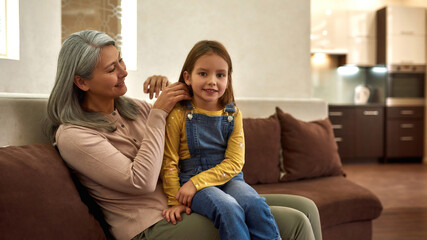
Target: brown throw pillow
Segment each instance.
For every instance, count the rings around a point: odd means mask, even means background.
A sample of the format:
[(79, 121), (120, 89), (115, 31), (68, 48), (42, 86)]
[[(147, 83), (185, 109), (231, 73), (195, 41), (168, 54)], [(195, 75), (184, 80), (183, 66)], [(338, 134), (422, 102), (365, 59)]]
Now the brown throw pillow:
[(283, 112), (280, 108), (276, 107), (276, 112), (279, 118), (281, 127), (281, 141), (283, 153), (283, 165), (285, 173), (282, 177), (280, 181), (292, 181), (300, 179), (306, 179), (327, 176), (343, 175), (342, 165), (341, 160), (338, 154), (338, 148), (334, 136), (332, 126), (328, 118), (322, 120), (307, 122), (296, 119), (289, 114)]
[(245, 164), (243, 168), (244, 178), (248, 184), (267, 183), (274, 183), (279, 182), (280, 172), (280, 125), (276, 114), (268, 118), (259, 118), (253, 119), (249, 118), (243, 119), (243, 126), (245, 138)]
[(16, 146), (0, 148), (0, 228), (1, 238), (8, 239), (106, 239), (105, 235), (99, 224), (89, 212), (87, 206), (82, 202), (66, 166), (57, 151), (50, 145), (38, 145)]

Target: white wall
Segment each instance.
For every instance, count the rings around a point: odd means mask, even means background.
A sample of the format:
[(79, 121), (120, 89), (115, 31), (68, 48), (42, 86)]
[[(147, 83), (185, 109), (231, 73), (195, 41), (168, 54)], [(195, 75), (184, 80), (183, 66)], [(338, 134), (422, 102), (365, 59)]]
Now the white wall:
[(14, 60), (0, 59), (0, 92), (35, 93), (49, 93), (52, 89), (55, 77), (57, 57), (61, 43), (61, 0), (20, 0), (20, 60)]
[[(208, 39), (218, 40), (226, 46), (232, 58), (234, 67), (233, 81), (236, 97), (283, 97), (306, 98), (311, 96), (309, 33), (310, 33), (310, 0), (214, 0), (164, 0), (160, 1), (150, 0), (138, 0), (138, 71), (130, 71), (127, 79), (128, 95), (133, 97), (146, 98), (142, 93), (142, 82), (151, 74), (164, 74), (172, 81), (176, 81), (187, 54), (194, 44), (199, 40)], [(17, 61), (0, 59), (0, 92), (35, 93), (49, 93), (55, 80), (57, 57), (61, 43), (61, 0), (20, 0), (20, 10), (21, 58)]]
[(187, 0), (164, 0), (160, 1), (146, 0), (138, 2), (138, 71), (129, 73), (127, 82), (129, 95), (141, 97), (141, 82), (153, 74), (164, 74), (173, 82), (177, 81), (182, 66), (189, 51), (197, 41), (207, 39), (220, 41), (226, 46), (232, 58), (234, 70), (233, 77), (233, 85), (236, 97), (283, 97), (306, 98), (311, 96), (310, 62), (310, 44), (309, 40), (310, 26), (310, 0), (217, 0), (213, 1)]

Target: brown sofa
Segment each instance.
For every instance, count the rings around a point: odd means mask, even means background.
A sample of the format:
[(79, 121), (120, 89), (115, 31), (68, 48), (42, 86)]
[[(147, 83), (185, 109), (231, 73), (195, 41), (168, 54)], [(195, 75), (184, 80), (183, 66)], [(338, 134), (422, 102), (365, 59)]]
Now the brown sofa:
[[(378, 217), (382, 210), (382, 205), (376, 196), (368, 190), (346, 179), (341, 165), (329, 120), (304, 121), (295, 119), (293, 115), (303, 119), (306, 114), (292, 109), (315, 108), (310, 114), (319, 110), (319, 102), (311, 101), (288, 105), (289, 100), (280, 100), (279, 103), (271, 102), (267, 105), (280, 106), (283, 110), (292, 114), (287, 114), (278, 109), (261, 109), (270, 113), (272, 117), (261, 117), (251, 114), (244, 121), (246, 145), (246, 163), (244, 169), (245, 180), (249, 183), (260, 193), (280, 193), (301, 195), (313, 199), (319, 210), (324, 240), (334, 239), (372, 239), (372, 220)], [(0, 239), (103, 239), (108, 238), (101, 227), (105, 224), (99, 211), (83, 191), (79, 196), (78, 188), (66, 166), (57, 152), (40, 133), (42, 119), (45, 113), (46, 97), (19, 96), (5, 97), (0, 96), (0, 106), (5, 117), (0, 118), (3, 133), (0, 137), (0, 145), (15, 145), (0, 148)], [(259, 108), (250, 101), (242, 101), (242, 113), (253, 111), (248, 106)], [(326, 103), (320, 102), (320, 111), (323, 115), (316, 114), (309, 118), (324, 117)], [(89, 202), (89, 209), (82, 201)]]

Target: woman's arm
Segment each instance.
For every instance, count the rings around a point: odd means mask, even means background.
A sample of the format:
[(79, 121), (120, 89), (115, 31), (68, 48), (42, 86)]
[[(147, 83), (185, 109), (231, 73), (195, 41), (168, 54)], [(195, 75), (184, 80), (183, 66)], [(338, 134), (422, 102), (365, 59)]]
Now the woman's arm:
[(103, 134), (95, 130), (74, 125), (63, 125), (59, 128), (56, 136), (57, 142), (61, 155), (70, 167), (74, 169), (80, 174), (104, 186), (116, 191), (128, 193), (142, 194), (154, 191), (157, 183), (160, 170), (164, 147), (164, 132), (165, 120), (167, 113), (161, 110), (152, 109), (147, 117), (144, 135), (139, 149), (135, 156), (129, 156), (129, 152), (123, 153), (113, 146)]
[[(174, 83), (163, 89), (161, 94), (152, 107), (146, 103), (140, 104), (144, 126), (137, 126), (144, 128), (144, 135), (139, 149), (137, 153), (126, 151), (122, 152), (112, 145), (104, 135), (96, 130), (72, 125), (61, 125), (56, 134), (56, 140), (61, 154), (67, 164), (79, 173), (103, 186), (107, 187), (120, 192), (140, 194), (151, 192), (155, 190), (159, 176), (164, 149), (164, 145), (165, 125), (166, 117), (176, 103), (182, 100), (191, 98), (188, 93), (187, 87), (181, 83)], [(130, 146), (121, 146), (125, 149), (132, 148), (131, 143), (126, 143)]]

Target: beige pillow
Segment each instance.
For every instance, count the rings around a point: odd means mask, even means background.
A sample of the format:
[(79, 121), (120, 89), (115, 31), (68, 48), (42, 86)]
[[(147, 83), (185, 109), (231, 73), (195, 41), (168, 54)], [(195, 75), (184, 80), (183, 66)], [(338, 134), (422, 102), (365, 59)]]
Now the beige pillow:
[(338, 149), (331, 124), (329, 119), (307, 122), (296, 119), (289, 114), (283, 112), (280, 108), (276, 107), (276, 112), (278, 115), (281, 128), (281, 142), (283, 154), (283, 167), (285, 172), (280, 181), (292, 181), (300, 179), (306, 179), (327, 176), (343, 175), (342, 163), (338, 153)]

